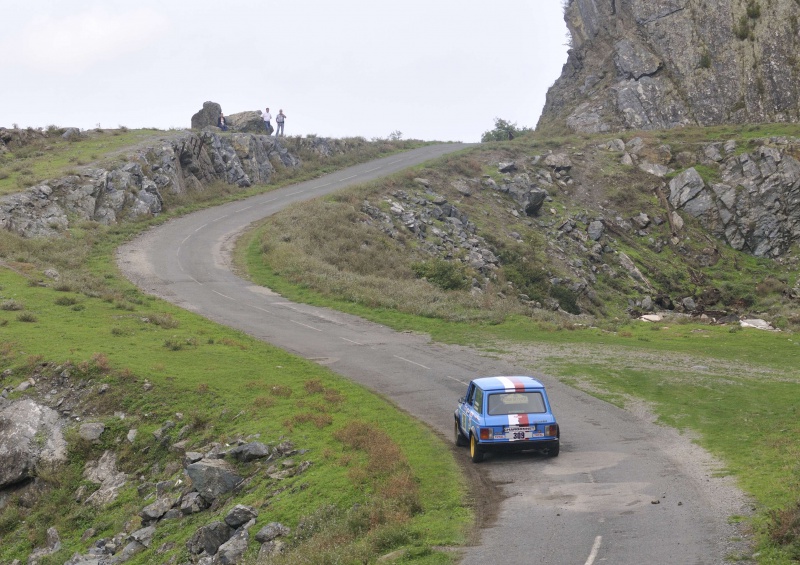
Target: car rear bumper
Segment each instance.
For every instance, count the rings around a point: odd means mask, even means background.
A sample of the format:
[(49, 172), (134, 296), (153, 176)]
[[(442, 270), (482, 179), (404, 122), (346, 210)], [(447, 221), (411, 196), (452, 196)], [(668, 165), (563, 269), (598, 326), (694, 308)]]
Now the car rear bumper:
[(484, 452), (495, 452), (502, 453), (526, 451), (543, 451), (559, 445), (559, 439), (535, 439), (537, 440), (517, 441), (479, 441), (478, 448)]

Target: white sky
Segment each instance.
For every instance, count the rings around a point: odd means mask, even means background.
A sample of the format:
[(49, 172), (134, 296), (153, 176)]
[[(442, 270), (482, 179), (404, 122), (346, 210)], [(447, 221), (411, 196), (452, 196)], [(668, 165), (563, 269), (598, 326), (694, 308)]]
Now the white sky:
[(63, 127), (189, 128), (192, 115), (207, 101), (219, 102), (227, 115), (247, 110), (285, 110), (287, 135), (304, 135), (384, 137), (399, 130), (406, 139), (478, 141), (483, 132), (492, 129), (496, 116), (527, 127), (535, 127), (549, 86), (556, 80), (566, 59), (567, 34), (561, 0), (233, 0), (218, 2), (199, 0), (0, 0), (3, 24), (0, 28), (0, 127), (45, 127), (52, 124)]

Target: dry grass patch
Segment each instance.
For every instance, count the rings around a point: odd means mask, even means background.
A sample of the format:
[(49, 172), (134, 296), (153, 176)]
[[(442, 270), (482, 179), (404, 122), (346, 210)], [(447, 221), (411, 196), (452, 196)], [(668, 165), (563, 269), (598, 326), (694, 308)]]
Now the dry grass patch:
[(297, 414), (288, 419), (284, 420), (283, 424), (288, 430), (292, 431), (295, 426), (310, 423), (319, 429), (332, 425), (334, 419), (328, 414), (316, 412), (306, 412)]
[(24, 303), (11, 299), (5, 300), (0, 304), (0, 310), (11, 311), (17, 311), (24, 310)]
[(262, 396), (258, 396), (253, 399), (253, 407), (257, 409), (267, 409), (272, 407), (276, 405), (276, 400), (272, 397)]
[(270, 393), (274, 396), (285, 398), (290, 398), (293, 392), (292, 388), (287, 385), (274, 385), (269, 389)]

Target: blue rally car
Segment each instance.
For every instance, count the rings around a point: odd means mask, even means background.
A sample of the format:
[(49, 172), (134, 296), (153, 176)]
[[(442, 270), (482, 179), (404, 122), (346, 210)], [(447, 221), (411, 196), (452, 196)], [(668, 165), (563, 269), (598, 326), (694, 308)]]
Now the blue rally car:
[(551, 410), (545, 388), (538, 380), (525, 376), (480, 377), (471, 381), (468, 387), (466, 396), (461, 398), (455, 413), (455, 443), (459, 446), (469, 445), (472, 462), (480, 462), (487, 451), (512, 451), (539, 450), (551, 456), (559, 455), (560, 437), (559, 427)]

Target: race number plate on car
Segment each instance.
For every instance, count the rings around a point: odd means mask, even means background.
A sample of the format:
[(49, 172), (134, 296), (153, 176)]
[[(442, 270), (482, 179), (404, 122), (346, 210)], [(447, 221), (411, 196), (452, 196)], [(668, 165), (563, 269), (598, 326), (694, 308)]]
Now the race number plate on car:
[(500, 436), (500, 438), (513, 441), (529, 439), (535, 437), (543, 437), (544, 433), (536, 433), (535, 427), (507, 427), (504, 435)]

